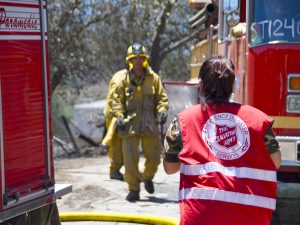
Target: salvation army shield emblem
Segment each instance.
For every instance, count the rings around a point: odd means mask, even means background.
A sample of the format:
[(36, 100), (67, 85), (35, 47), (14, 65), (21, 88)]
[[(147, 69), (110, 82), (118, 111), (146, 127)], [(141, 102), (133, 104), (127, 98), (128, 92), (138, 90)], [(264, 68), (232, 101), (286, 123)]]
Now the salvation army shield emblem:
[(248, 150), (250, 145), (250, 138), (249, 131), (247, 126), (242, 119), (235, 115), (230, 113), (219, 113), (211, 116), (206, 122), (203, 128), (202, 133), (202, 137), (211, 152), (221, 159), (226, 160), (233, 160), (239, 158), (245, 154)]
[(216, 140), (217, 144), (226, 148), (230, 148), (236, 145), (237, 143), (237, 126), (229, 127), (231, 126), (223, 125), (217, 125), (216, 123)]

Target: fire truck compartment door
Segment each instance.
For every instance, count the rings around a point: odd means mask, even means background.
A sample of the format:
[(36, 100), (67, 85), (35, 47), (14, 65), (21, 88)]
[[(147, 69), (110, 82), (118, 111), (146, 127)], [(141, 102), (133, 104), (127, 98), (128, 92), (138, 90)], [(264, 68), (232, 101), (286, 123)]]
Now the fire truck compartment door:
[[(6, 207), (10, 207), (8, 203), (14, 201), (17, 205), (45, 195), (51, 196), (54, 191), (53, 163), (49, 146), (51, 142), (49, 127), (49, 121), (50, 121), (48, 109), (50, 102), (49, 92), (47, 91), (49, 78), (47, 60), (47, 51), (46, 8), (44, 1), (29, 1), (26, 4), (19, 1), (0, 1), (0, 17), (4, 15), (8, 24), (0, 23), (0, 117), (1, 147), (1, 173), (2, 201), (0, 205), (1, 210)], [(45, 24), (44, 28), (40, 25)]]

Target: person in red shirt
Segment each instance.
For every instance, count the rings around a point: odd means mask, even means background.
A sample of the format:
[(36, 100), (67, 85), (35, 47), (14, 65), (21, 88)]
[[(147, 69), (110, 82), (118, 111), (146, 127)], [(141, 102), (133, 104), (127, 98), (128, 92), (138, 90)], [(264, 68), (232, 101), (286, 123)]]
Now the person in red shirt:
[(273, 119), (261, 111), (253, 107), (230, 102), (230, 97), (233, 91), (233, 86), (235, 78), (233, 63), (227, 58), (220, 56), (213, 56), (204, 62), (199, 73), (199, 82), (201, 93), (201, 103), (180, 112), (170, 125), (165, 140), (165, 149), (163, 163), (166, 174), (172, 174), (180, 171), (179, 199), (180, 211), (180, 225), (196, 225), (200, 224), (209, 225), (269, 225), (272, 217), (272, 213), (275, 209), (277, 184), (276, 175), (276, 169), (280, 167), (281, 161), (281, 155), (279, 145), (272, 129)]

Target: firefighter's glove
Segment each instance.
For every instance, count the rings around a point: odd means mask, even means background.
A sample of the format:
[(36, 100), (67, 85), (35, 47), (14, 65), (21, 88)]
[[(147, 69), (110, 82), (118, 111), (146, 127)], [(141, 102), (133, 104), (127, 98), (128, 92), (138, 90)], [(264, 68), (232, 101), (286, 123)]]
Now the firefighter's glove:
[(168, 117), (167, 112), (163, 111), (161, 112), (159, 112), (158, 115), (157, 119), (159, 124), (164, 124), (167, 120), (167, 115)]
[(125, 128), (125, 122), (123, 117), (119, 117), (119, 119), (118, 117), (116, 123), (118, 128), (122, 130), (126, 129)]

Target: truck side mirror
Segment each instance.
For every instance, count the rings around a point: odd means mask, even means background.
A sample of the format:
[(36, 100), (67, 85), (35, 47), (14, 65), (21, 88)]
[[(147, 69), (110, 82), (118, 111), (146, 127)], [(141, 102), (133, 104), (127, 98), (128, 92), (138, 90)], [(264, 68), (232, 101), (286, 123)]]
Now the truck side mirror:
[(231, 27), (235, 26), (239, 23), (240, 19), (240, 15), (237, 12), (233, 11), (234, 12), (230, 12), (226, 17), (226, 20), (227, 24)]
[(225, 15), (226, 23), (231, 27), (235, 26), (239, 23), (240, 19), (240, 4), (239, 0), (224, 0), (223, 3), (223, 10)]

